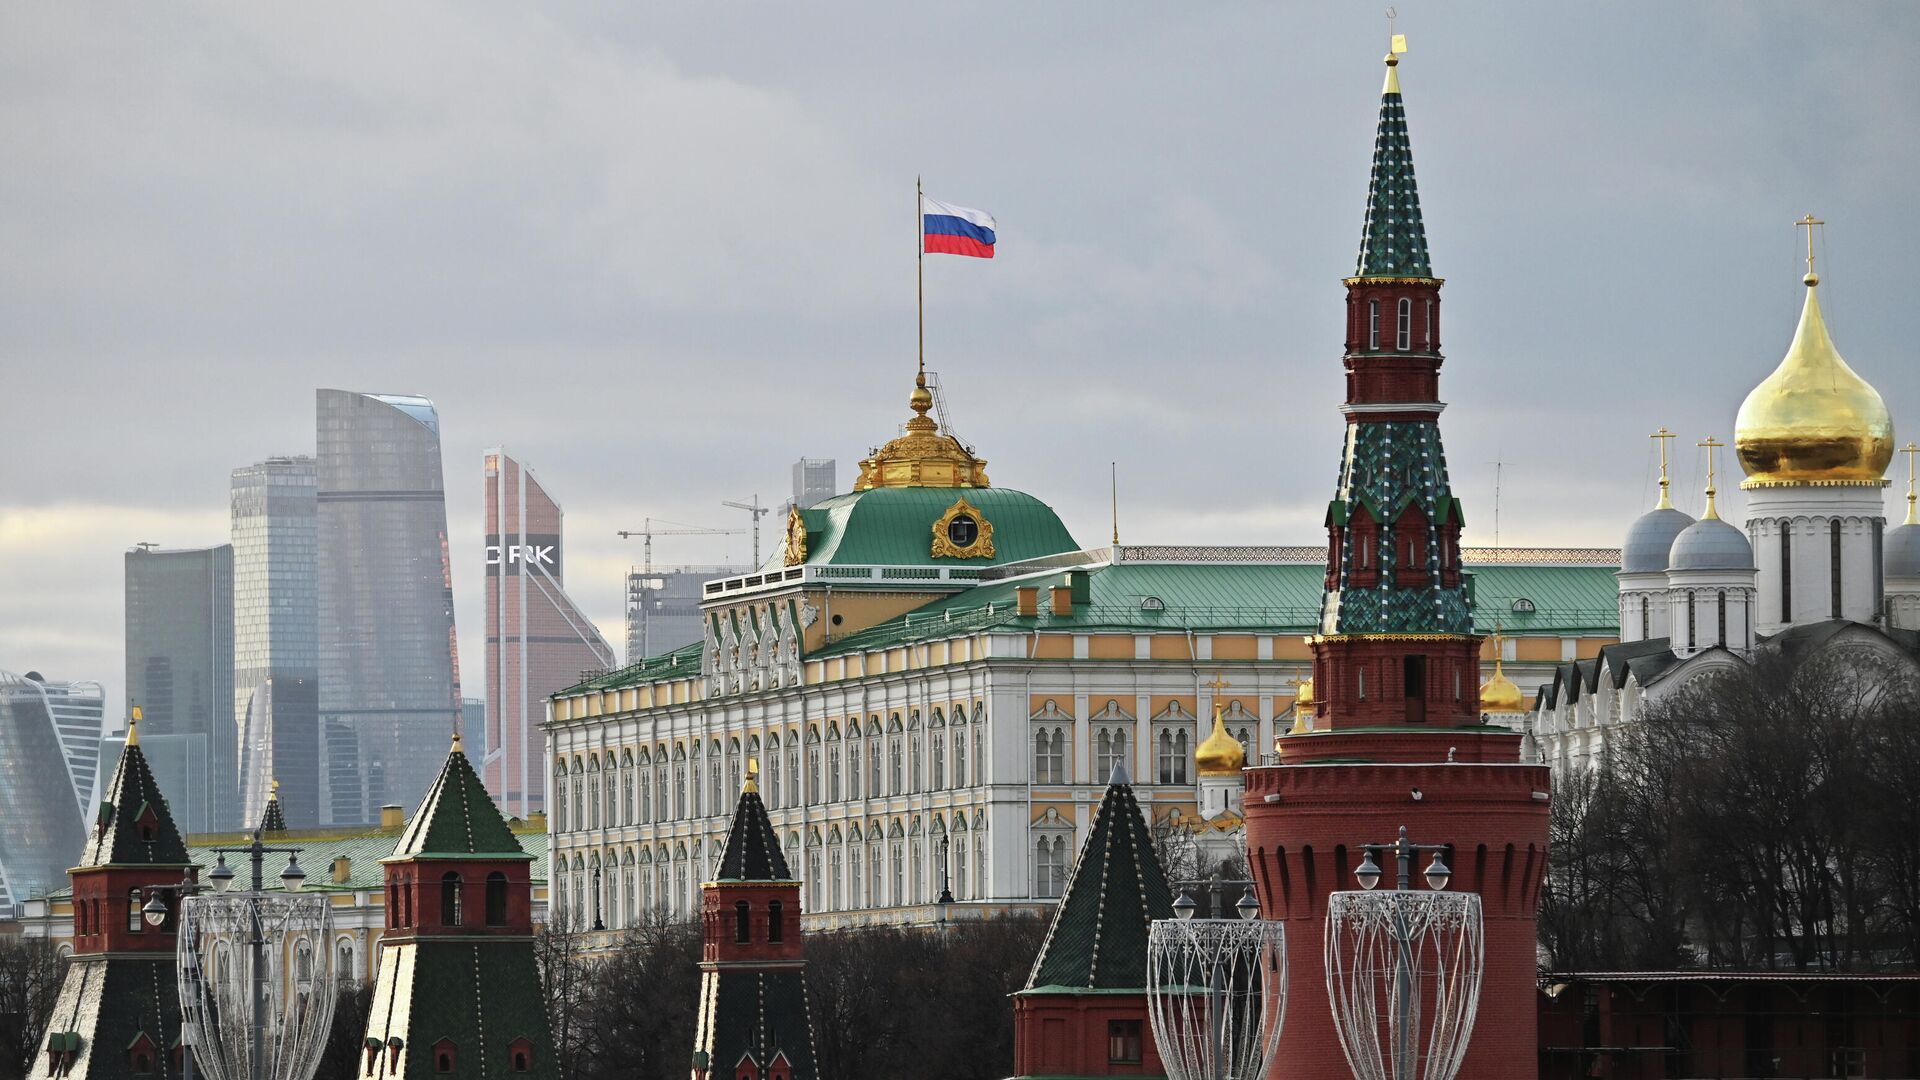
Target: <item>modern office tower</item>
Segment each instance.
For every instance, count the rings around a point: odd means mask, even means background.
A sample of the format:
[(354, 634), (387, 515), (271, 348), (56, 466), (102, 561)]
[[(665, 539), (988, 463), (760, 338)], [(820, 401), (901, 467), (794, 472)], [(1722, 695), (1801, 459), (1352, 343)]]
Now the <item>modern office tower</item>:
[[(86, 841), (83, 813), (95, 792), (99, 737), (98, 710), (89, 753), (74, 753), (78, 740), (62, 726), (76, 727), (73, 705), (79, 700), (101, 701), (98, 684), (48, 684), (35, 671), (22, 676), (0, 671), (0, 914), (15, 915), (19, 901), (65, 887), (66, 870), (73, 864)], [(65, 718), (55, 713), (57, 706), (67, 706)]]
[(546, 775), (543, 730), (546, 695), (579, 682), (583, 671), (617, 667), (613, 649), (563, 590), (562, 510), (524, 465), (497, 448), (485, 452), (484, 463), (487, 696), (485, 702), (483, 777), (504, 812), (522, 818), (545, 808)]
[(278, 456), (232, 471), (230, 506), (234, 569), (234, 706), (239, 738), (238, 777), (242, 826), (258, 825), (273, 781), (280, 781), (279, 802), (290, 828), (306, 828), (319, 824), (320, 764), (318, 708), (318, 620), (316, 468), (312, 456)]
[(415, 805), (433, 780), (461, 712), (438, 415), (428, 398), (321, 389), (317, 393), (317, 518), (319, 606), (319, 657), (323, 825), (376, 822), (382, 804)]
[(631, 568), (627, 578), (626, 611), (626, 662), (630, 664), (701, 640), (705, 637), (700, 607), (703, 585), (707, 580), (743, 573), (745, 569), (723, 566), (701, 567), (682, 566), (649, 568), (637, 566)]
[(149, 737), (204, 735), (207, 783), (196, 787), (174, 786), (177, 818), (222, 830), (239, 827), (236, 759), (238, 744), (234, 711), (234, 548), (230, 545), (193, 549), (164, 550), (142, 545), (125, 553), (125, 655), (128, 704), (142, 708)]
[(29, 671), (23, 677), (0, 671), (0, 696), (18, 694), (37, 699), (37, 708), (50, 716), (64, 757), (65, 767), (83, 821), (92, 821), (99, 796), (98, 786), (101, 778), (99, 743), (106, 731), (104, 712), (104, 691), (100, 683), (89, 681), (72, 682), (47, 680), (38, 671)]
[(838, 493), (836, 485), (836, 460), (803, 458), (792, 465), (792, 504), (799, 509), (808, 509), (820, 502)]

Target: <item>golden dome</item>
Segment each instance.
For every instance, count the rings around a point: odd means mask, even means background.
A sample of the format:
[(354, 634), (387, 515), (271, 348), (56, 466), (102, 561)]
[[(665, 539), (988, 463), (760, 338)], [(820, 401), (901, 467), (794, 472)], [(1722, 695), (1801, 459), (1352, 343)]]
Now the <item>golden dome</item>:
[(983, 460), (976, 457), (953, 436), (940, 432), (938, 424), (927, 415), (934, 405), (924, 372), (917, 375), (915, 388), (910, 396), (910, 407), (916, 415), (906, 423), (906, 433), (894, 439), (860, 462), (860, 475), (853, 490), (862, 491), (882, 487), (981, 488), (990, 487)]
[(1216, 704), (1214, 716), (1213, 732), (1197, 747), (1195, 758), (1199, 774), (1203, 776), (1227, 776), (1239, 774), (1245, 764), (1246, 755), (1243, 746), (1227, 732), (1221, 706)]
[(1293, 703), (1294, 721), (1289, 734), (1302, 734), (1311, 730), (1309, 719), (1313, 713), (1313, 680), (1310, 676), (1295, 683), (1295, 695)]
[(1792, 343), (1779, 367), (1750, 392), (1737, 413), (1735, 443), (1748, 488), (1800, 483), (1882, 485), (1893, 453), (1893, 432), (1890, 416), (1881, 395), (1846, 364), (1833, 345), (1823, 319), (1817, 295), (1818, 275), (1808, 272), (1803, 312)]
[(1496, 658), (1494, 674), (1481, 686), (1479, 699), (1482, 712), (1510, 713), (1524, 711), (1525, 698), (1519, 687), (1504, 675), (1501, 659)]

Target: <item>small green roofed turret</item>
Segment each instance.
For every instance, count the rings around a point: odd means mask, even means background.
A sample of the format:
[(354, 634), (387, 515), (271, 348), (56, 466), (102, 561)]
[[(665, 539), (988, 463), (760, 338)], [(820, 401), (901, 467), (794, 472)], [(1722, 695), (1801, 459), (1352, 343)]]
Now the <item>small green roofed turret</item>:
[(477, 856), (533, 860), (523, 851), (491, 796), (464, 753), (461, 739), (456, 736), (443, 768), (423, 798), (419, 808), (403, 832), (391, 856), (386, 861), (421, 858), (465, 859)]
[(1390, 53), (1386, 59), (1387, 71), (1379, 115), (1367, 209), (1355, 277), (1432, 278), (1432, 274), (1413, 165), (1404, 106), (1397, 75), (1398, 53)]
[(1080, 850), (1066, 890), (1025, 987), (1029, 991), (1047, 987), (1144, 990), (1147, 982), (1147, 946), (1150, 921), (1173, 917), (1171, 891), (1124, 766), (1117, 764), (1087, 839)]

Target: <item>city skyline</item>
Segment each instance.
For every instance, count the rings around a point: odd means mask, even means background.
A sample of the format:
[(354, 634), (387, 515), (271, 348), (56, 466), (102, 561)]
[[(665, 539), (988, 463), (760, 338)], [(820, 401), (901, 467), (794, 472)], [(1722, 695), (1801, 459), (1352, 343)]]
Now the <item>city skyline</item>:
[[(854, 15), (825, 15), (818, 28), (873, 47), (855, 59), (786, 57), (778, 21), (667, 16), (642, 26), (602, 16), (424, 9), (411, 28), (443, 41), (439, 80), (420, 86), (404, 45), (364, 60), (366, 88), (338, 74), (344, 42), (308, 23), (221, 17), (266, 69), (311, 73), (313, 101), (279, 92), (237, 111), (207, 52), (113, 67), (117, 38), (54, 10), (8, 12), (7, 56), (25, 87), (9, 130), (65, 118), (28, 138), (9, 202), (38, 216), (4, 220), (21, 238), (0, 341), (25, 392), (53, 401), (88, 396), (110, 438), (79, 446), (34, 417), (0, 437), (0, 546), (12, 608), (0, 631), (7, 666), (108, 683), (110, 717), (126, 708), (109, 560), (142, 539), (180, 547), (224, 542), (226, 472), (269, 453), (304, 453), (306, 395), (325, 384), (425, 394), (443, 406), (451, 461), (509, 442), (570, 494), (572, 592), (605, 636), (619, 638), (624, 573), (639, 551), (612, 535), (648, 515), (731, 529), (747, 523), (720, 500), (777, 496), (800, 453), (854, 460), (893, 416), (912, 362), (912, 287), (903, 208), (912, 173), (926, 172), (929, 193), (992, 209), (1002, 223), (996, 263), (928, 269), (928, 347), (963, 437), (993, 448), (995, 477), (1055, 504), (1082, 544), (1106, 535), (1108, 461), (1118, 458), (1122, 539), (1191, 542), (1310, 542), (1324, 506), (1322, 446), (1340, 427), (1330, 401), (1339, 328), (1325, 315), (1355, 241), (1348, 214), (1287, 215), (1286, 206), (1341, 206), (1367, 165), (1353, 142), (1385, 35), (1377, 12), (1266, 12), (1240, 6), (1202, 15), (1126, 11), (1095, 35), (1062, 14), (1033, 17), (1022, 40), (948, 71), (907, 70), (931, 22), (862, 27)], [(1905, 8), (1658, 7), (1571, 34), (1553, 12), (1476, 8), (1402, 12), (1412, 48), (1402, 72), (1429, 184), (1435, 257), (1461, 285), (1449, 294), (1454, 475), (1472, 505), (1465, 542), (1490, 544), (1499, 475), (1501, 543), (1607, 544), (1652, 499), (1651, 428), (1726, 438), (1741, 393), (1777, 362), (1792, 331), (1802, 241), (1790, 223), (1811, 210), (1830, 223), (1817, 242), (1840, 350), (1886, 394), (1902, 444), (1920, 417), (1920, 383), (1900, 334), (1901, 184), (1915, 158), (1914, 119), (1878, 105), (1916, 79), (1898, 55), (1916, 20)], [(417, 132), (353, 129), (335, 166), (288, 177), (271, 164), (288, 139), (314, 140), (367, 93), (391, 93), (455, 139), (430, 153)], [(579, 100), (629, 102), (532, 122), (511, 105), (552, 87), (486, 89), (489, 49), (512, 39)], [(470, 657), (480, 648), (480, 500), (456, 484), (448, 505), (455, 599)], [(191, 164), (121, 137), (114, 103), (163, 87), (139, 115), (174, 146), (219, 147)], [(660, 540), (656, 562), (744, 563), (745, 537)], [(647, 423), (575, 425), (583, 397), (646, 390)], [(760, 208), (795, 195), (833, 225), (777, 244)], [(119, 222), (137, 236), (128, 273), (100, 275), (95, 220)], [(207, 221), (206, 186), (232, 203), (211, 216), (228, 257), (193, 260), (183, 221)], [(690, 191), (645, 168), (659, 150), (693, 154), (712, 190)], [(149, 210), (130, 210), (122, 184), (138, 174), (218, 180), (155, 187)], [(139, 294), (146, 259), (162, 259), (198, 292)], [(779, 382), (786, 394), (733, 412), (717, 404), (727, 386)], [(342, 216), (323, 229), (287, 218), (279, 205), (339, 201)], [(1699, 511), (1698, 452), (1680, 454), (1675, 501)], [(271, 207), (222, 185), (265, 175), (293, 192)], [(154, 378), (191, 358), (195, 394), (169, 400)], [(304, 268), (292, 270), (253, 238), (285, 231)], [(208, 389), (246, 378), (250, 408), (235, 413)], [(1112, 150), (1145, 123), (1161, 141), (1118, 162)], [(1136, 74), (1169, 66), (1202, 73), (1178, 86)], [(189, 45), (207, 27), (152, 15)], [(946, 137), (917, 130), (930, 113), (954, 119)], [(112, 309), (119, 318), (104, 332), (79, 312)], [(1679, 376), (1693, 391), (1668, 404), (1659, 390)], [(498, 225), (485, 243), (472, 239), (476, 214)], [(230, 314), (201, 320), (192, 294)], [(667, 253), (671, 276), (633, 252)], [(623, 198), (580, 194), (578, 179)]]

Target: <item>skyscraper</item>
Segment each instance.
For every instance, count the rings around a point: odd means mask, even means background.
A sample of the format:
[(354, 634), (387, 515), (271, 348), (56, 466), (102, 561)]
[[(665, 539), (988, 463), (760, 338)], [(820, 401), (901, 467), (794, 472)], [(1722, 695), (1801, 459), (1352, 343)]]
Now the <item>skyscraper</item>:
[(541, 730), (547, 695), (578, 682), (583, 671), (617, 666), (612, 648), (563, 590), (562, 511), (524, 465), (497, 448), (485, 452), (487, 679), (484, 768), (487, 785), (505, 812), (522, 818), (545, 807), (544, 734)]
[[(0, 914), (13, 914), (19, 901), (63, 887), (66, 872), (86, 841), (83, 813), (95, 796), (100, 729), (100, 689), (97, 683), (48, 683), (35, 671), (22, 676), (0, 671), (0, 819), (6, 823), (0, 830)], [(77, 735), (86, 714), (80, 703), (90, 703), (93, 727), (90, 738), (83, 740)]]
[(290, 828), (310, 827), (319, 823), (320, 765), (318, 710), (318, 615), (316, 470), (311, 456), (280, 456), (233, 470), (231, 485), (231, 536), (234, 552), (234, 705), (239, 737), (238, 779), (243, 825), (258, 824), (273, 779), (281, 782), (279, 801)]
[(808, 509), (817, 503), (837, 494), (836, 461), (832, 459), (801, 458), (792, 467), (792, 505), (799, 509)]
[(200, 735), (207, 784), (191, 787), (173, 785), (180, 802), (175, 811), (193, 826), (227, 829), (240, 824), (235, 796), (237, 740), (234, 711), (234, 548), (230, 545), (193, 549), (161, 550), (141, 545), (125, 555), (125, 659), (128, 702), (143, 708), (149, 736), (189, 736), (182, 742), (191, 747)]
[(322, 780), (321, 819), (326, 825), (377, 821), (381, 804), (414, 805), (437, 774), (444, 748), (458, 720), (461, 704), (437, 411), (427, 398), (321, 389), (317, 393), (317, 522), (319, 605), (319, 655)]

